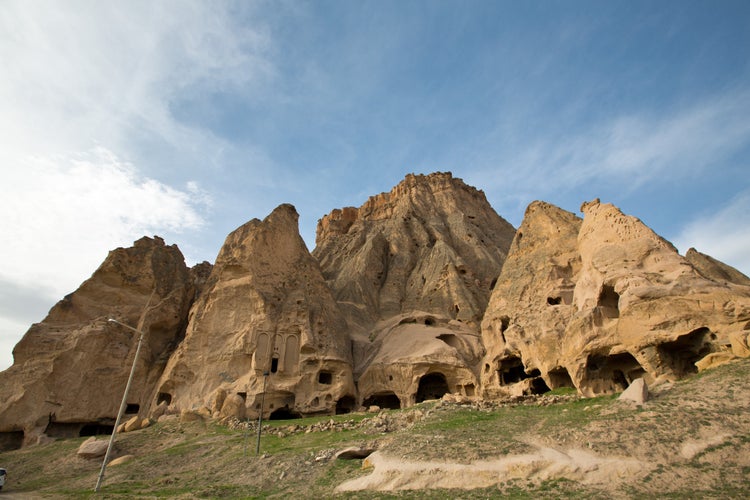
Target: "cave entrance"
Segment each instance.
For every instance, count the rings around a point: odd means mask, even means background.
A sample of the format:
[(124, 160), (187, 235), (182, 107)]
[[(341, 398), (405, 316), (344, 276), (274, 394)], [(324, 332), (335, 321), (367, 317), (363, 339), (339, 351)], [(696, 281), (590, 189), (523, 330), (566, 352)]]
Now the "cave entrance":
[(563, 387), (576, 388), (571, 378), (567, 369), (563, 367), (558, 367), (549, 371), (547, 375), (551, 389), (554, 389)]
[(301, 418), (301, 415), (297, 412), (290, 410), (288, 406), (284, 406), (273, 411), (269, 416), (269, 420), (288, 420)]
[(516, 383), (526, 379), (540, 376), (541, 373), (535, 369), (527, 373), (524, 368), (521, 358), (517, 357), (510, 357), (500, 361), (500, 368), (498, 371), (498, 378), (501, 385), (508, 385)]
[(45, 429), (44, 433), (49, 437), (54, 438), (70, 438), (111, 434), (115, 426), (99, 422), (50, 422)]
[(375, 405), (381, 408), (390, 409), (400, 409), (401, 405), (400, 400), (394, 392), (387, 391), (379, 393), (370, 396), (363, 401), (363, 406), (367, 407)]
[(714, 348), (710, 341), (716, 337), (707, 327), (702, 327), (680, 336), (674, 341), (666, 342), (657, 346), (657, 351), (661, 360), (663, 360), (676, 376), (681, 378), (689, 374), (697, 372), (697, 368), (694, 363), (698, 361), (714, 350)]
[(619, 318), (619, 294), (614, 289), (614, 287), (607, 285), (603, 285), (599, 293), (597, 304), (603, 316), (607, 318)]
[(448, 384), (444, 375), (438, 372), (434, 372), (425, 375), (420, 379), (416, 397), (416, 404), (427, 400), (440, 399), (445, 394), (449, 392)]
[(335, 411), (337, 415), (351, 413), (355, 409), (356, 405), (356, 401), (354, 397), (346, 395), (339, 399), (336, 403), (336, 407)]
[(19, 449), (22, 447), (24, 438), (24, 431), (9, 431), (5, 432), (0, 432), (0, 452), (4, 452)]
[(163, 392), (159, 392), (157, 395), (157, 405), (164, 403), (168, 406), (171, 404), (172, 399), (172, 395), (169, 393)]
[(586, 373), (587, 371), (588, 384), (594, 388), (595, 392), (602, 393), (617, 392), (625, 389), (636, 379), (644, 376), (646, 372), (638, 362), (633, 355), (627, 352), (610, 355), (591, 355), (587, 358)]

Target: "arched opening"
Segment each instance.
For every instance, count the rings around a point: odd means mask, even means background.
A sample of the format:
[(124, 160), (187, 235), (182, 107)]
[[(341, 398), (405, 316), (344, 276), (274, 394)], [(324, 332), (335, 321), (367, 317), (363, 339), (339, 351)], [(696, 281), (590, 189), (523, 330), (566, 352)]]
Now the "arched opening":
[(363, 402), (363, 406), (367, 407), (372, 406), (377, 406), (386, 409), (399, 409), (401, 406), (400, 401), (397, 395), (390, 391), (370, 395)]
[(278, 369), (279, 362), (279, 358), (275, 356), (274, 356), (271, 361), (271, 373), (277, 373)]
[(438, 399), (450, 391), (449, 390), (445, 376), (440, 373), (436, 372), (425, 375), (420, 379), (416, 397), (416, 403), (422, 402), (427, 400)]
[(697, 372), (697, 368), (694, 364), (715, 349), (710, 341), (712, 333), (708, 327), (701, 327), (677, 338), (676, 340), (660, 344), (657, 348), (659, 356), (678, 378), (689, 374)]
[(558, 367), (549, 371), (547, 375), (551, 389), (554, 389), (562, 387), (566, 387), (573, 388), (575, 387), (567, 369), (563, 367)]
[(426, 319), (425, 317), (424, 324), (427, 326), (433, 326), (435, 323), (435, 319), (431, 317), (427, 317)]
[(157, 395), (157, 405), (158, 405), (164, 402), (167, 406), (171, 404), (172, 399), (172, 395), (170, 393), (160, 392)]
[(347, 395), (339, 399), (336, 403), (336, 407), (335, 411), (337, 415), (342, 414), (347, 414), (352, 412), (356, 407), (356, 401), (354, 397)]
[(603, 285), (600, 291), (597, 303), (605, 317), (614, 318), (619, 318), (619, 295), (612, 286), (607, 285)]
[(643, 376), (646, 372), (632, 354), (625, 352), (616, 354), (610, 355), (593, 354), (588, 356), (586, 367), (586, 384), (590, 387), (597, 393), (605, 393), (618, 392), (627, 388), (634, 380)]
[(526, 372), (521, 358), (513, 356), (500, 361), (500, 368), (498, 371), (498, 378), (501, 385), (508, 385), (516, 383), (526, 379), (540, 376), (540, 371), (535, 369), (528, 373)]
[(284, 420), (297, 419), (302, 417), (299, 413), (289, 409), (287, 406), (277, 409), (270, 414), (269, 420)]

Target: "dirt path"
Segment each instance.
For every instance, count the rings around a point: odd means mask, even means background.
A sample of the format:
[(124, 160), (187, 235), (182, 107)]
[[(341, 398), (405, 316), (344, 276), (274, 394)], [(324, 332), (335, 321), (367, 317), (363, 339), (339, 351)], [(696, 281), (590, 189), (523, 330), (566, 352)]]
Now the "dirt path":
[(639, 476), (643, 476), (653, 468), (652, 464), (625, 457), (602, 457), (581, 449), (560, 450), (547, 447), (535, 446), (536, 450), (532, 453), (508, 456), (491, 460), (474, 461), (470, 464), (430, 461), (407, 461), (376, 452), (366, 459), (364, 466), (370, 466), (374, 468), (371, 474), (348, 481), (336, 488), (337, 492), (364, 490), (390, 491), (412, 489), (472, 489), (489, 487), (514, 479), (541, 481), (552, 479), (564, 478), (584, 484), (594, 484), (615, 483), (626, 478), (630, 481)]

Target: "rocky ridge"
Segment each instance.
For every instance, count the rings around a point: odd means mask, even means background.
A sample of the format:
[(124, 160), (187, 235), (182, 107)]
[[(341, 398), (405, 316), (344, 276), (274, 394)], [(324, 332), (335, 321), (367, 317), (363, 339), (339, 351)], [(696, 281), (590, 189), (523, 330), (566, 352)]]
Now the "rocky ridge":
[(597, 200), (582, 205), (583, 218), (544, 202), (532, 202), (518, 231), (496, 214), (481, 192), (446, 173), (408, 176), (389, 192), (371, 197), (361, 206), (334, 210), (319, 221), (315, 249), (310, 254), (299, 234), (295, 207), (283, 204), (263, 220), (254, 219), (229, 234), (215, 262), (187, 268), (178, 249), (157, 238), (142, 238), (131, 248), (114, 250), (90, 279), (56, 305), (42, 323), (34, 325), (14, 350), (15, 364), (0, 375), (5, 390), (0, 399), (0, 446), (8, 449), (50, 437), (84, 435), (112, 426), (134, 351), (133, 333), (106, 321), (111, 317), (146, 332), (145, 345), (128, 402), (128, 413), (145, 417), (190, 410), (220, 419), (289, 418), (302, 415), (346, 413), (371, 404), (392, 409), (447, 395), (491, 401), (568, 386), (587, 396), (621, 391), (639, 377), (650, 383), (681, 378), (703, 367), (738, 356), (750, 357), (750, 279), (729, 266), (691, 249), (684, 257), (639, 220)]

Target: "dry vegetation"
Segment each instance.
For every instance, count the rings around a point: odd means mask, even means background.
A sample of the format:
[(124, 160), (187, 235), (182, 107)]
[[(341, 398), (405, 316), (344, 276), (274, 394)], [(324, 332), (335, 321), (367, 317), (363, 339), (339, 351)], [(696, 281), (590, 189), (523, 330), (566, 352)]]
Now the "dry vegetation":
[[(210, 423), (161, 423), (146, 429), (118, 436), (119, 455), (134, 454), (134, 460), (108, 469), (100, 498), (323, 498), (337, 495), (361, 498), (495, 498), (511, 496), (515, 498), (602, 498), (663, 497), (742, 498), (750, 488), (750, 360), (740, 360), (677, 383), (653, 388), (653, 398), (642, 406), (632, 406), (610, 397), (580, 399), (567, 396), (493, 405), (428, 402), (409, 410), (274, 422), (263, 431), (260, 456), (255, 455), (255, 434)], [(79, 459), (74, 453), (84, 438), (64, 440), (0, 454), (0, 467), (8, 468), (8, 482), (1, 495), (9, 498), (84, 498), (92, 495), (101, 462)], [(424, 470), (411, 476), (398, 471), (378, 479), (371, 469), (362, 469), (362, 460), (334, 460), (334, 451), (353, 445), (374, 446), (397, 467), (431, 462), (433, 478), (424, 483)], [(482, 475), (463, 472), (453, 490), (425, 488), (439, 483), (440, 465), (466, 471), (498, 460), (516, 460), (511, 468), (498, 467), (493, 485), (464, 490)], [(370, 480), (377, 488), (414, 488), (336, 493), (336, 486), (355, 478)], [(562, 467), (544, 450), (559, 458), (575, 458)]]

